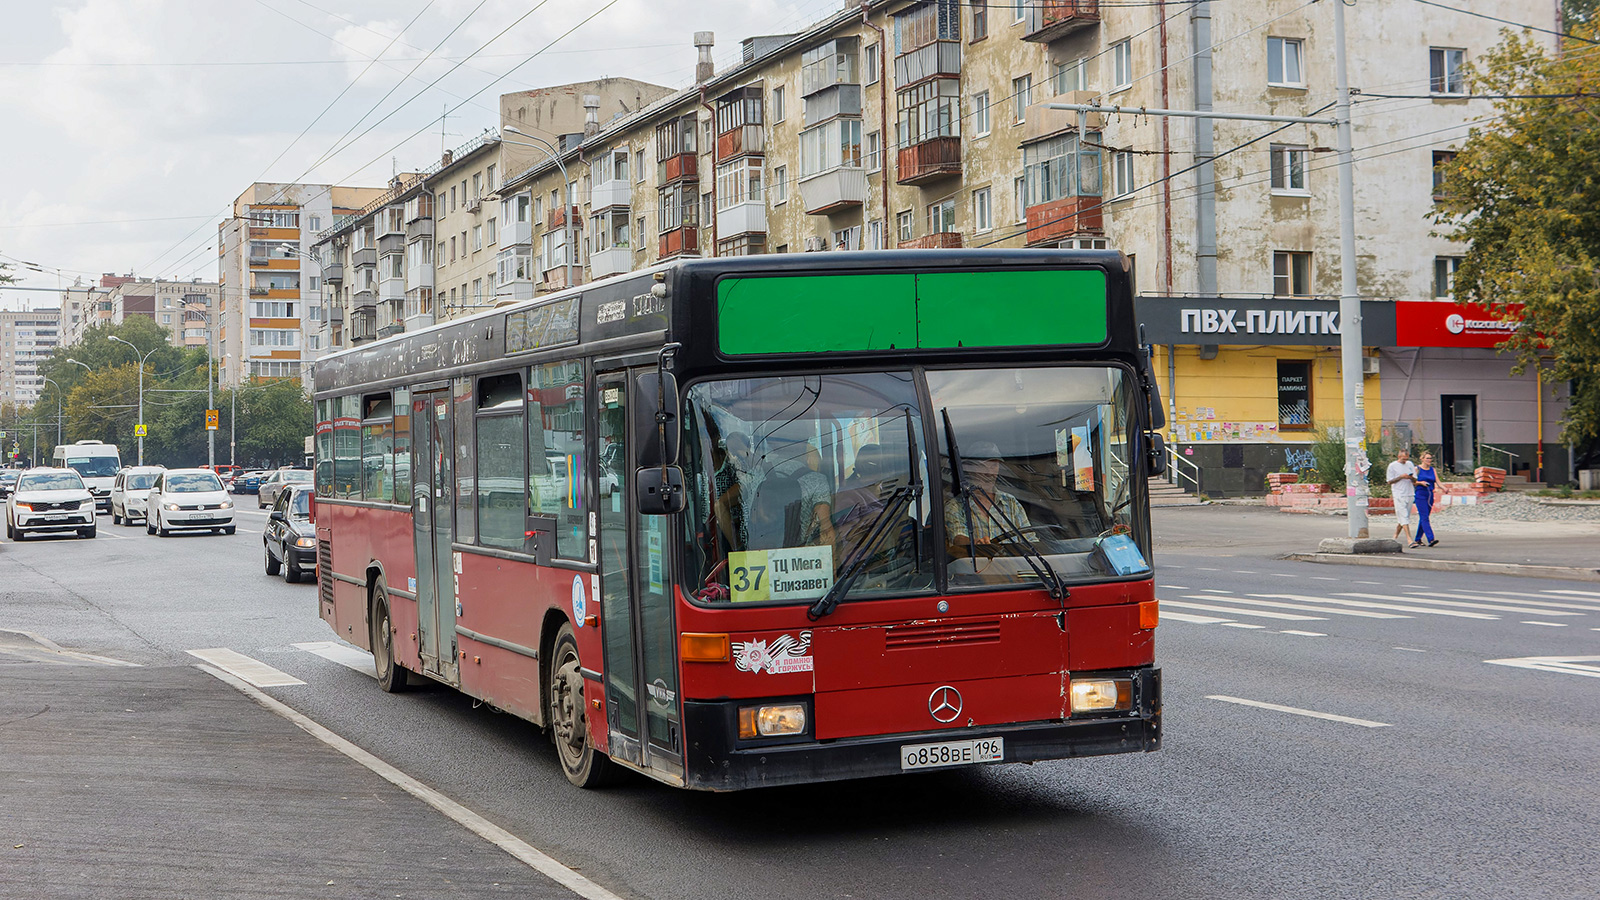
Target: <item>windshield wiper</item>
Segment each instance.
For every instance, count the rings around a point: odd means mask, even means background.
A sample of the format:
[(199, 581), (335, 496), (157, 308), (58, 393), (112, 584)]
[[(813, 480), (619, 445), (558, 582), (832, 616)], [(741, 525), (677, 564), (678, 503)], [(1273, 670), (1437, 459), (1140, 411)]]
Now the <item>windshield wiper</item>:
[(910, 467), (910, 482), (893, 490), (883, 508), (871, 522), (864, 538), (846, 561), (832, 587), (807, 610), (808, 619), (815, 621), (835, 610), (843, 601), (881, 541), (908, 506), (920, 498), (924, 489), (919, 470), (913, 428), (908, 410), (906, 420)]

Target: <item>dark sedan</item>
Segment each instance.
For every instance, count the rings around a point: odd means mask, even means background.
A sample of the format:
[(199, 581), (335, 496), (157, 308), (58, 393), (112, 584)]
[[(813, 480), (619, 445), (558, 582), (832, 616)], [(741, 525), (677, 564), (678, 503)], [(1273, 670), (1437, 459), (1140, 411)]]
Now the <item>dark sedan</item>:
[(274, 504), (263, 535), (265, 572), (270, 576), (282, 574), (286, 582), (296, 583), (315, 570), (317, 552), (315, 530), (310, 518), (311, 491), (309, 486), (293, 485), (282, 491)]

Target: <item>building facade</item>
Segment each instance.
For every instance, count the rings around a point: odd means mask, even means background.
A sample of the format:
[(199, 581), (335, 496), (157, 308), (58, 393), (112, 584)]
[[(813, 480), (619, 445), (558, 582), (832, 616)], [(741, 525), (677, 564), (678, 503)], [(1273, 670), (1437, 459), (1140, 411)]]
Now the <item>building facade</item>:
[(0, 403), (13, 404), (18, 407), (32, 407), (37, 401), (45, 386), (39, 367), (61, 344), (61, 310), (56, 308), (17, 311), (0, 310)]

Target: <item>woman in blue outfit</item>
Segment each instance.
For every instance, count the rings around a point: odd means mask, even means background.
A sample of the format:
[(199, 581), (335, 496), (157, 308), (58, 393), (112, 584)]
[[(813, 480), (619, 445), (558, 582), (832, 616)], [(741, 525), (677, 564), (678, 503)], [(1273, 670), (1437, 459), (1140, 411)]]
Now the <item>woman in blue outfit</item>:
[(1409, 547), (1436, 546), (1439, 542), (1432, 531), (1430, 518), (1438, 479), (1433, 464), (1432, 453), (1424, 451), (1420, 459), (1420, 464), (1415, 473), (1415, 504), (1418, 516), (1418, 526), (1415, 539)]

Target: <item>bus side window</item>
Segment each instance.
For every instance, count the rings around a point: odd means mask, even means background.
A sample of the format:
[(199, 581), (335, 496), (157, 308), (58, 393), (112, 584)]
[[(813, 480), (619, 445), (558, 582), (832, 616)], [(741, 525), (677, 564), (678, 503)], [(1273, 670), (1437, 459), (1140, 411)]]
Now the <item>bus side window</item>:
[(476, 420), (478, 536), (483, 545), (520, 551), (524, 546), (525, 519), (523, 509), (524, 466), (525, 450), (523, 426), (522, 382), (519, 373), (479, 377)]
[[(527, 392), (528, 471), (527, 490), (527, 513), (549, 515), (556, 517), (556, 556), (565, 559), (588, 559), (587, 524), (588, 507), (587, 470), (594, 456), (585, 443), (586, 399), (584, 362), (580, 359), (534, 366), (530, 371)], [(611, 473), (608, 461), (602, 457), (600, 478), (614, 490), (621, 490), (621, 470)]]

